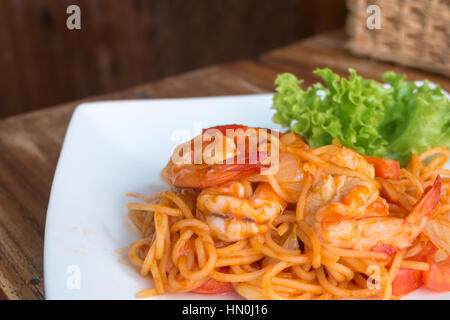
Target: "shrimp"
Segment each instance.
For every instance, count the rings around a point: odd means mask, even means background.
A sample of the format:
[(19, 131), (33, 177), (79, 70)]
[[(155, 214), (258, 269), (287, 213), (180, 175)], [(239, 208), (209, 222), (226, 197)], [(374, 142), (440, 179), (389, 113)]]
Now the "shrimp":
[[(240, 125), (228, 125), (205, 129), (201, 135), (183, 144), (179, 145), (172, 155), (171, 159), (163, 171), (163, 177), (170, 182), (173, 186), (181, 188), (197, 188), (201, 189), (218, 186), (225, 183), (260, 173), (261, 169), (271, 167), (268, 163), (268, 152), (270, 149), (271, 141), (278, 132), (266, 129), (252, 128)], [(202, 142), (200, 152), (201, 157), (200, 161), (195, 162), (196, 153), (195, 146), (195, 141)], [(250, 140), (253, 138), (258, 139), (256, 148), (252, 148)], [(227, 129), (234, 133), (234, 137), (227, 137)], [(185, 152), (182, 156), (178, 155), (182, 148)], [(263, 144), (267, 150), (258, 150)], [(180, 162), (173, 162), (176, 157)]]
[[(375, 175), (374, 167), (366, 161), (364, 157), (360, 155), (351, 149), (334, 145), (329, 145), (312, 151), (314, 154), (319, 155), (322, 159), (345, 168), (348, 168), (363, 174), (359, 177), (351, 177), (343, 175), (334, 175), (324, 172), (316, 174), (311, 192), (307, 200), (307, 211), (306, 218), (308, 223), (312, 224), (316, 221), (332, 221), (344, 218), (363, 218), (369, 216), (386, 216), (389, 214), (387, 201), (381, 197)], [(308, 164), (305, 164), (306, 171), (309, 171)]]
[(197, 199), (197, 208), (204, 216), (210, 228), (211, 234), (218, 239), (225, 241), (235, 241), (244, 239), (259, 234), (266, 232), (270, 229), (272, 223), (286, 207), (287, 203), (278, 196), (272, 189), (268, 183), (260, 183), (253, 193), (250, 182), (246, 181), (234, 181), (222, 186), (205, 189), (200, 193)]
[(254, 164), (248, 163), (248, 157), (247, 157), (244, 164), (215, 164), (211, 165), (201, 164), (197, 165), (195, 164), (175, 165), (171, 160), (163, 171), (163, 175), (173, 186), (181, 188), (191, 188), (202, 189), (221, 185), (231, 181), (240, 179), (249, 176), (255, 175), (261, 172), (261, 169), (270, 166), (264, 164), (260, 161)]
[(320, 221), (332, 221), (341, 218), (363, 218), (369, 216), (386, 216), (389, 214), (387, 201), (381, 197), (378, 189), (373, 181), (350, 177), (342, 176), (334, 176), (328, 175), (314, 185), (308, 200), (308, 216)]
[(361, 219), (343, 219), (335, 221), (325, 221), (321, 224), (322, 230), (322, 235), (325, 241), (333, 245), (344, 248), (367, 250), (392, 254), (399, 250), (407, 248), (412, 245), (417, 236), (422, 232), (425, 226), (430, 219), (433, 212), (438, 207), (441, 187), (441, 179), (438, 175), (433, 185), (428, 187), (424, 192), (421, 198), (416, 204), (413, 209), (405, 218), (387, 217), (369, 217)]
[(307, 201), (305, 221), (312, 226), (323, 242), (342, 248), (349, 249), (378, 251), (390, 254), (410, 246), (422, 231), (439, 203), (441, 180), (438, 175), (433, 186), (426, 190), (411, 212), (404, 218), (389, 217), (389, 207), (386, 201), (380, 194), (379, 185), (375, 179), (375, 171), (373, 166), (362, 156), (350, 149), (334, 145), (330, 145), (311, 151), (322, 159), (363, 174), (362, 176), (354, 177), (321, 173), (320, 178), (316, 177)]
[(321, 157), (322, 160), (328, 161), (339, 166), (347, 168), (366, 175), (369, 179), (373, 179), (375, 176), (375, 171), (374, 166), (367, 161), (364, 157), (353, 150), (352, 149), (333, 144), (321, 147), (313, 150), (313, 153)]

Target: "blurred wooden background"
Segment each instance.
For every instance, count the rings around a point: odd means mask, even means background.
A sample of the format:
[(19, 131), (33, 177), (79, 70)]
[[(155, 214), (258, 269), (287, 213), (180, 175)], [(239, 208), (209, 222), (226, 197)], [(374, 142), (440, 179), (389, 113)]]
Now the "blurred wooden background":
[[(123, 89), (185, 71), (216, 63), (255, 56), (263, 52), (323, 31), (336, 28), (344, 25), (346, 12), (344, 0), (134, 0), (0, 0), (0, 118), (84, 97)], [(66, 8), (72, 4), (80, 5), (82, 16), (82, 30), (72, 32), (66, 28)]]

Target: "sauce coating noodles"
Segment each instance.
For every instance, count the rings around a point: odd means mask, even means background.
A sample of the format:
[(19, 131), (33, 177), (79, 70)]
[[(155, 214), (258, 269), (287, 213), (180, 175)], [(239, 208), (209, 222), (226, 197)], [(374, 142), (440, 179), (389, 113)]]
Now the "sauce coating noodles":
[[(341, 175), (358, 179), (365, 178), (363, 173), (333, 163), (326, 156), (328, 146), (316, 149), (295, 146), (286, 148), (287, 152), (299, 156), (299, 166), (308, 169), (298, 187), (293, 187), (293, 183), (276, 180), (275, 175), (265, 178), (276, 194), (289, 204), (272, 223), (268, 231), (238, 241), (226, 242), (213, 238), (202, 213), (195, 207), (199, 192), (192, 189), (164, 191), (149, 197), (134, 193), (128, 195), (140, 199), (144, 203), (129, 203), (130, 218), (143, 236), (129, 247), (129, 259), (140, 270), (141, 276), (153, 278), (154, 288), (139, 292), (138, 297), (149, 297), (166, 293), (176, 293), (189, 292), (203, 285), (212, 278), (219, 283), (231, 283), (236, 292), (247, 299), (323, 299), (370, 298), (393, 299), (392, 282), (400, 268), (406, 268), (425, 271), (429, 263), (407, 260), (419, 252), (429, 239), (422, 231), (412, 245), (391, 255), (381, 252), (340, 248), (321, 241), (320, 237), (305, 221), (308, 197), (311, 193), (314, 176), (324, 172), (330, 175)], [(410, 212), (427, 187), (431, 185), (438, 175), (449, 176), (450, 172), (442, 167), (450, 156), (447, 149), (439, 147), (414, 155), (406, 168), (400, 169), (400, 180), (377, 177), (375, 183), (389, 206), (389, 215), (403, 217)], [(443, 177), (439, 204), (432, 216), (450, 215), (450, 179)], [(253, 177), (241, 179), (246, 186), (258, 184)]]

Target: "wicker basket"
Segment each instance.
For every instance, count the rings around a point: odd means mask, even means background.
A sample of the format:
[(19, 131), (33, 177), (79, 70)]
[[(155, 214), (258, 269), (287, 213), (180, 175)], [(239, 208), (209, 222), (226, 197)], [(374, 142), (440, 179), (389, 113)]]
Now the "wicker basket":
[[(347, 46), (354, 54), (361, 55), (440, 73), (450, 78), (450, 0), (347, 0), (347, 6), (349, 10), (347, 29), (350, 39)], [(368, 5), (378, 5), (381, 10), (381, 29), (370, 30), (366, 25), (369, 15), (367, 11)]]

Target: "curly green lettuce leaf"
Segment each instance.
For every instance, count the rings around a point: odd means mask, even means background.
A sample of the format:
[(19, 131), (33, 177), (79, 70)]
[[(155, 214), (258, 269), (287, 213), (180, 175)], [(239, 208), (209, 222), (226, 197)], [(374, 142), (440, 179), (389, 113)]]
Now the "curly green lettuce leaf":
[(387, 72), (382, 79), (391, 86), (386, 86), (374, 80), (365, 79), (358, 75), (355, 70), (349, 69), (349, 78), (342, 78), (328, 69), (317, 69), (314, 73), (321, 77), (326, 86), (318, 82), (304, 90), (299, 86), (303, 81), (288, 73), (280, 74), (275, 81), (277, 93), (274, 97), (272, 108), (276, 110), (273, 121), (305, 137), (310, 145), (314, 148), (329, 144), (336, 139), (343, 145), (353, 149), (359, 153), (398, 160), (402, 165), (406, 164), (412, 153), (419, 153), (435, 146), (450, 147), (450, 102), (441, 91), (439, 87), (431, 88), (426, 80), (422, 86), (405, 82), (406, 77), (392, 72)]

